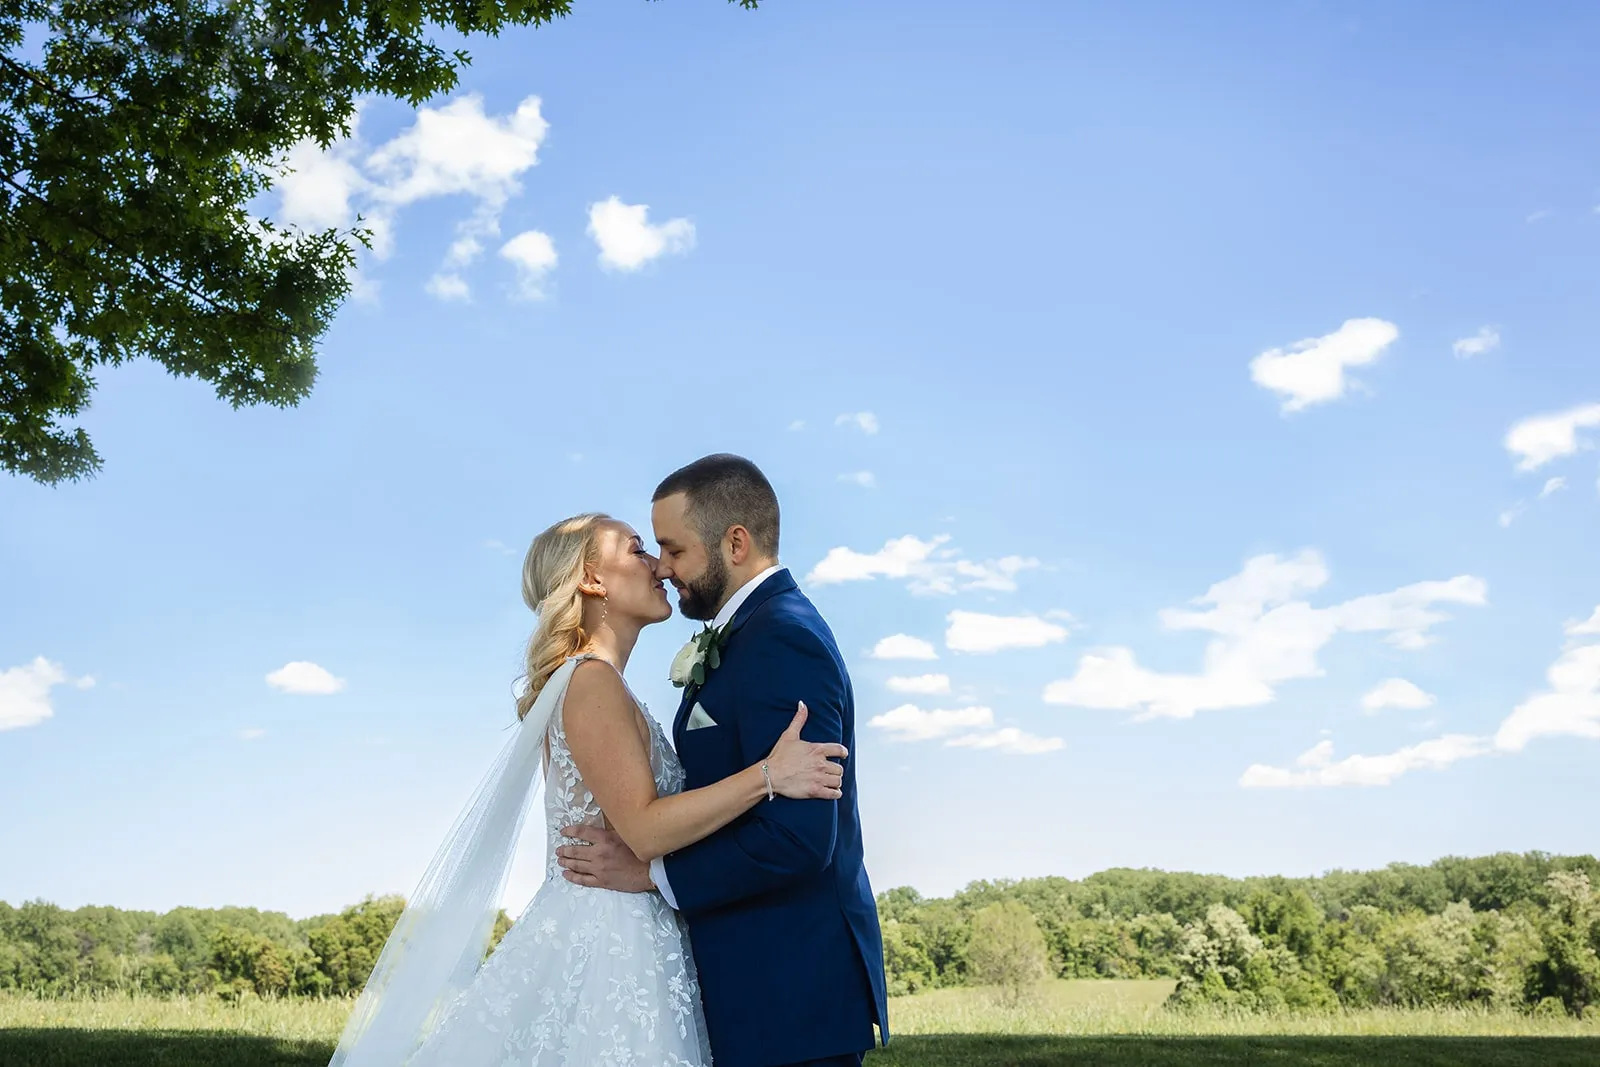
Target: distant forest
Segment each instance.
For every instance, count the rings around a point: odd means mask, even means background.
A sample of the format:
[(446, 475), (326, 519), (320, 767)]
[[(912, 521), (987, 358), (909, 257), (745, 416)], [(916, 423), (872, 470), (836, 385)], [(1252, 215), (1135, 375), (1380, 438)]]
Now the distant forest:
[[(1234, 878), (1150, 870), (1111, 869), (1080, 880), (1053, 878), (974, 883), (951, 898), (925, 899), (909, 887), (886, 891), (877, 898), (892, 993), (974, 983), (967, 962), (977, 915), (1000, 904), (1028, 925), (1025, 936), (1041, 941), (1047, 972), (1066, 978), (1174, 978), (1178, 1004), (1226, 1003), (1250, 1009), (1473, 1005), (1582, 1015), (1600, 1013), (1600, 860), (1530, 853), (1443, 859), (1427, 866), (1395, 865), (1372, 872), (1332, 872), (1317, 878)], [(302, 920), (249, 908), (179, 908), (162, 914), (92, 906), (69, 911), (42, 901), (0, 905), (0, 989), (44, 996), (126, 993), (249, 996), (343, 996), (359, 992), (404, 904), (399, 897), (368, 899), (341, 912)], [(496, 944), (511, 922), (503, 913), (493, 933)]]

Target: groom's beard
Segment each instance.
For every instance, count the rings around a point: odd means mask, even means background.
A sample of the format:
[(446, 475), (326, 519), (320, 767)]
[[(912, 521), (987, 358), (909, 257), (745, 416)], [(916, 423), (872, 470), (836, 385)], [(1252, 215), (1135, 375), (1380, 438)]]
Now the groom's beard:
[(706, 570), (698, 579), (684, 582), (679, 589), (679, 610), (685, 618), (704, 621), (712, 620), (725, 601), (729, 576), (725, 561), (718, 555), (711, 555)]

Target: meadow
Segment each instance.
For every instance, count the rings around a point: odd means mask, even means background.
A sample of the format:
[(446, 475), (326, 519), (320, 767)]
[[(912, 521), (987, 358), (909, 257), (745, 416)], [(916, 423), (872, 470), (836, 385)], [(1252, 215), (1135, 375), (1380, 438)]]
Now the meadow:
[[(897, 998), (890, 1005), (896, 1039), (868, 1058), (869, 1067), (1043, 1067), (1047, 1065), (1151, 1065), (1270, 1064), (1276, 1067), (1347, 1067), (1388, 1064), (1503, 1067), (1600, 1063), (1600, 1021), (1512, 1011), (1360, 1009), (1328, 1012), (1251, 1014), (1208, 1009), (1176, 1011), (1165, 1006), (1172, 981), (1057, 980), (1041, 984), (1015, 1006), (1005, 1006), (990, 989), (962, 987)], [(44, 1000), (11, 994), (0, 996), (0, 1067), (319, 1067), (327, 1062), (351, 1002), (344, 998), (245, 998), (235, 1004), (204, 996), (165, 998), (126, 996)]]

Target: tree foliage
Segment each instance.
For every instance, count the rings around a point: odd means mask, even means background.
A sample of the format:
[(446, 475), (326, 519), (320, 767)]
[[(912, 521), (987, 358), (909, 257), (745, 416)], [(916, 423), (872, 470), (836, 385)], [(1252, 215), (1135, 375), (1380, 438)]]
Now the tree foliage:
[(1014, 1004), (1046, 977), (1046, 944), (1038, 923), (1031, 911), (1019, 902), (1007, 901), (986, 906), (974, 914), (972, 920), (972, 937), (968, 955), (970, 976), (979, 984), (996, 987), (1005, 1003)]
[(570, 12), (571, 0), (7, 0), (0, 8), (0, 467), (50, 484), (91, 474), (102, 462), (84, 429), (66, 424), (89, 404), (97, 369), (140, 357), (153, 358), (175, 375), (200, 378), (231, 404), (293, 405), (309, 393), (317, 374), (315, 346), (349, 289), (348, 272), (363, 231), (298, 232), (256, 218), (250, 203), (270, 187), (288, 147), (309, 138), (324, 146), (347, 133), (359, 97), (386, 96), (417, 104), (453, 88), (469, 55), (440, 47), (429, 35), (437, 29), (493, 36), (510, 27), (547, 23)]
[[(889, 986), (895, 996), (948, 986), (988, 985), (1013, 995), (1041, 976), (1176, 979), (1178, 1005), (1224, 1003), (1240, 1010), (1472, 1006), (1584, 1015), (1600, 1013), (1600, 860), (1529, 852), (1312, 877), (1235, 879), (1155, 871), (1111, 870), (1079, 880), (1046, 878), (1015, 882), (977, 882), (950, 898), (928, 900), (909, 888), (890, 889), (877, 898)], [(0, 906), (0, 988), (46, 996), (112, 992), (222, 996), (351, 995), (361, 990), (404, 906), (400, 897), (367, 899), (338, 913), (302, 920), (249, 908), (179, 909), (162, 914), (93, 906), (70, 911), (39, 901)], [(495, 924), (491, 948), (511, 925), (503, 913)]]
[(1110, 870), (1081, 880), (1046, 878), (1015, 882), (976, 882), (951, 899), (926, 900), (910, 889), (892, 889), (879, 897), (891, 991), (905, 993), (933, 987), (993, 982), (982, 973), (982, 915), (1000, 905), (1013, 904), (1033, 915), (1043, 938), (1050, 973), (1063, 978), (1176, 978), (1178, 1004), (1224, 1003), (1243, 1010), (1317, 1010), (1339, 1006), (1477, 1006), (1600, 1013), (1600, 863), (1592, 857), (1560, 857), (1531, 853), (1444, 859), (1428, 866), (1395, 865), (1373, 872), (1336, 871), (1314, 879), (1261, 878), (1241, 879), (1146, 870)]

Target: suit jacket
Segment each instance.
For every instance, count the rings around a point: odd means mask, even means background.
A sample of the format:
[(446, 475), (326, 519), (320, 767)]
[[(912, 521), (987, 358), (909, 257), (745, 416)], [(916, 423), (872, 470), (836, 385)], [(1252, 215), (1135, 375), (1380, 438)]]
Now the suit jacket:
[[(664, 858), (667, 878), (688, 928), (701, 984), (711, 1045), (717, 1067), (772, 1067), (864, 1051), (874, 1046), (873, 1023), (888, 1041), (887, 1002), (880, 927), (864, 861), (856, 789), (853, 693), (848, 673), (831, 631), (785, 569), (759, 585), (731, 619), (720, 666), (680, 702), (673, 735), (689, 789), (703, 787), (764, 760), (803, 700), (810, 711), (802, 735), (807, 741), (843, 743), (848, 749), (840, 801), (767, 799), (718, 833)], [(700, 704), (717, 725), (686, 729), (693, 704)]]

